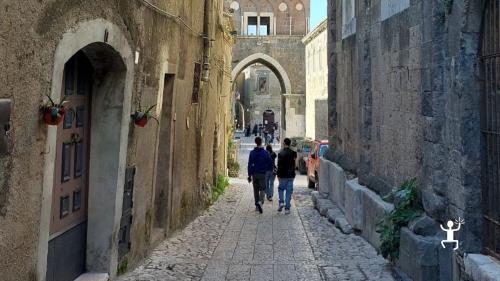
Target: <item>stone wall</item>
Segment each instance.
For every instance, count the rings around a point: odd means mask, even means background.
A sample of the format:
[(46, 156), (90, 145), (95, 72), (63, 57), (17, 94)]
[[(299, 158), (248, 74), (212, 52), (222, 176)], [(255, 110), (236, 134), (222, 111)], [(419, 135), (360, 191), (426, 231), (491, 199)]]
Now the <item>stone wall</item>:
[[(56, 48), (64, 34), (71, 34), (79, 24), (98, 19), (117, 26), (126, 39), (122, 43), (129, 46), (138, 56), (133, 72), (131, 112), (138, 107), (157, 103), (162, 100), (165, 73), (175, 75), (173, 105), (173, 126), (170, 135), (174, 153), (171, 164), (173, 178), (165, 190), (170, 196), (158, 205), (154, 204), (156, 176), (165, 176), (169, 171), (157, 171), (157, 157), (167, 157), (168, 151), (157, 151), (163, 140), (158, 138), (160, 127), (153, 120), (143, 129), (131, 124), (127, 134), (121, 136), (127, 139), (126, 166), (136, 166), (133, 218), (131, 237), (131, 252), (127, 255), (129, 268), (135, 266), (156, 243), (153, 224), (158, 207), (167, 209), (160, 238), (182, 227), (198, 214), (210, 196), (209, 188), (218, 174), (226, 173), (226, 146), (231, 125), (231, 113), (230, 77), (232, 39), (223, 28), (229, 19), (223, 15), (223, 1), (214, 0), (208, 14), (210, 26), (207, 30), (212, 41), (210, 57), (211, 71), (207, 82), (202, 82), (198, 104), (192, 104), (194, 62), (203, 62), (204, 40), (200, 34), (204, 32), (204, 1), (179, 1), (169, 0), (155, 1), (155, 9), (141, 1), (65, 1), (8, 1), (0, 2), (0, 85), (0, 97), (13, 100), (10, 137), (13, 145), (10, 155), (0, 158), (1, 187), (0, 192), (0, 270), (3, 280), (43, 280), (44, 258), (41, 252), (45, 246), (39, 235), (45, 226), (41, 225), (44, 177), (44, 167), (52, 165), (46, 161), (49, 130), (39, 117), (39, 105), (51, 93)], [(107, 238), (114, 248), (102, 250), (116, 252), (118, 229), (112, 229), (113, 235)], [(195, 32), (186, 28), (175, 19), (167, 17), (161, 10), (181, 17)], [(99, 34), (99, 43), (118, 36), (111, 29), (107, 34)], [(156, 114), (160, 115), (164, 112), (158, 104)], [(110, 275), (116, 274), (116, 268), (110, 268)]]
[(328, 71), (327, 48), (327, 21), (325, 20), (317, 27), (302, 39), (306, 47), (306, 133), (306, 137), (313, 139), (321, 139), (327, 137), (327, 105), (326, 101), (328, 96)]
[[(332, 148), (326, 158), (338, 163), (345, 169), (357, 174), (360, 184), (383, 196), (407, 179), (417, 177), (425, 213), (440, 224), (448, 219), (462, 217), (468, 222), (457, 235), (461, 243), (460, 250), (454, 253), (454, 271), (448, 270), (448, 277), (457, 280), (464, 277), (460, 261), (463, 253), (477, 253), (482, 251), (480, 162), (481, 156), (480, 109), (481, 77), (478, 56), (481, 35), (481, 25), (486, 1), (457, 0), (453, 1), (430, 1), (420, 0), (406, 1), (377, 0), (373, 1), (352, 1), (355, 11), (355, 28), (348, 34), (342, 34), (343, 14), (342, 1), (330, 1), (328, 9), (329, 78), (329, 137)], [(406, 235), (401, 247), (412, 251), (419, 247), (435, 247), (433, 240), (422, 240), (427, 235)], [(430, 280), (421, 272), (404, 265), (422, 264), (421, 271), (426, 265), (418, 257), (410, 255), (401, 267), (415, 280)], [(434, 269), (443, 272), (449, 267), (435, 255)]]

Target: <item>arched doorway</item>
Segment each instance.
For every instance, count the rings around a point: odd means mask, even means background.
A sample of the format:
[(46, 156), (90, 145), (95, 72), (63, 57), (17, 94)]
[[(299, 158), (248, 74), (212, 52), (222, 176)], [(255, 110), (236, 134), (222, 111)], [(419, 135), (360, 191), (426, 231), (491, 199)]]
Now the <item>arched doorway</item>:
[(47, 135), (42, 204), (37, 264), (37, 280), (72, 280), (83, 272), (106, 273), (113, 277), (116, 273), (118, 254), (118, 230), (120, 226), (124, 186), (133, 77), (134, 57), (125, 37), (117, 26), (103, 20), (96, 20), (82, 23), (64, 34), (55, 52), (51, 99), (58, 101), (65, 97), (69, 101), (66, 105), (69, 113), (60, 125), (48, 127)]
[(480, 51), (482, 70), (482, 76), (484, 80), (484, 87), (482, 92), (481, 111), (481, 124), (482, 134), (481, 153), (482, 157), (481, 166), (482, 173), (481, 178), (483, 205), (483, 243), (486, 254), (500, 258), (500, 210), (498, 206), (500, 199), (500, 27), (499, 23), (500, 5), (500, 0), (489, 0), (486, 4), (483, 20), (482, 42)]
[[(251, 55), (247, 57), (241, 61), (233, 68), (232, 73), (232, 81), (237, 81), (238, 76), (246, 69), (254, 65), (259, 64), (269, 69), (276, 77), (278, 81), (281, 94), (281, 99), (280, 106), (281, 110), (280, 113), (281, 117), (279, 121), (279, 128), (281, 131), (280, 135), (285, 135), (287, 128), (287, 115), (286, 98), (292, 94), (291, 83), (288, 75), (285, 70), (278, 61), (268, 55), (261, 53), (257, 53)], [(260, 81), (256, 87), (258, 88), (262, 87)], [(252, 110), (252, 106), (247, 106), (247, 110)], [(250, 118), (247, 118), (247, 124), (249, 121)], [(263, 112), (259, 112), (260, 116)]]

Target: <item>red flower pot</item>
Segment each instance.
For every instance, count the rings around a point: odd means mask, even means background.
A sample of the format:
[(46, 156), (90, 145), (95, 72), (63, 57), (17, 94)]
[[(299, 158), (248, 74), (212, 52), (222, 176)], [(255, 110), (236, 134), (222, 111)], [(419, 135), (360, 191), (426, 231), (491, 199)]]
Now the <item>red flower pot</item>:
[[(60, 124), (64, 117), (65, 113), (65, 109), (63, 108), (56, 108), (53, 107), (49, 108), (45, 108), (43, 112), (43, 114), (44, 122), (49, 125), (54, 125), (56, 126)], [(56, 112), (55, 114), (53, 113)]]
[(148, 118), (145, 116), (139, 119), (134, 120), (134, 122), (137, 126), (141, 127), (145, 127), (145, 126), (148, 122)]

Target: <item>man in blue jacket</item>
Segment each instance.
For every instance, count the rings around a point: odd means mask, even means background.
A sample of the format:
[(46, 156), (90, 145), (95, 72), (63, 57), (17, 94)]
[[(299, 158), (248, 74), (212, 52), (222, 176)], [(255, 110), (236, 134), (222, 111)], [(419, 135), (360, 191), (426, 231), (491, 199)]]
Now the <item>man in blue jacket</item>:
[(262, 147), (262, 139), (259, 137), (255, 137), (255, 142), (257, 146), (250, 153), (248, 163), (248, 181), (249, 183), (253, 181), (254, 196), (256, 208), (261, 214), (263, 212), (262, 205), (264, 201), (265, 196), (266, 182), (266, 171), (272, 171), (273, 167), (271, 158), (269, 152)]

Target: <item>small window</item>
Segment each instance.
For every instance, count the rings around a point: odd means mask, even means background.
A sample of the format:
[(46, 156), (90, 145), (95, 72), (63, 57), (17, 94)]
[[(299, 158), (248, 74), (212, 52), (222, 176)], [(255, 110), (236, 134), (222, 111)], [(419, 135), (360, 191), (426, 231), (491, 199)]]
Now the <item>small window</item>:
[(258, 24), (257, 17), (248, 17), (247, 31), (247, 35), (252, 36), (256, 36), (257, 34), (257, 30)]
[(61, 219), (67, 216), (69, 213), (70, 200), (69, 195), (65, 195), (67, 196), (60, 197), (60, 219)]
[(69, 142), (67, 143), (63, 143), (62, 146), (62, 178), (61, 180), (63, 183), (68, 181), (71, 179), (70, 174), (70, 167), (71, 147), (71, 143)]
[(269, 36), (271, 32), (271, 26), (270, 17), (260, 17), (259, 35), (262, 36)]
[(73, 192), (73, 212), (80, 210), (82, 201), (81, 190), (78, 190)]

